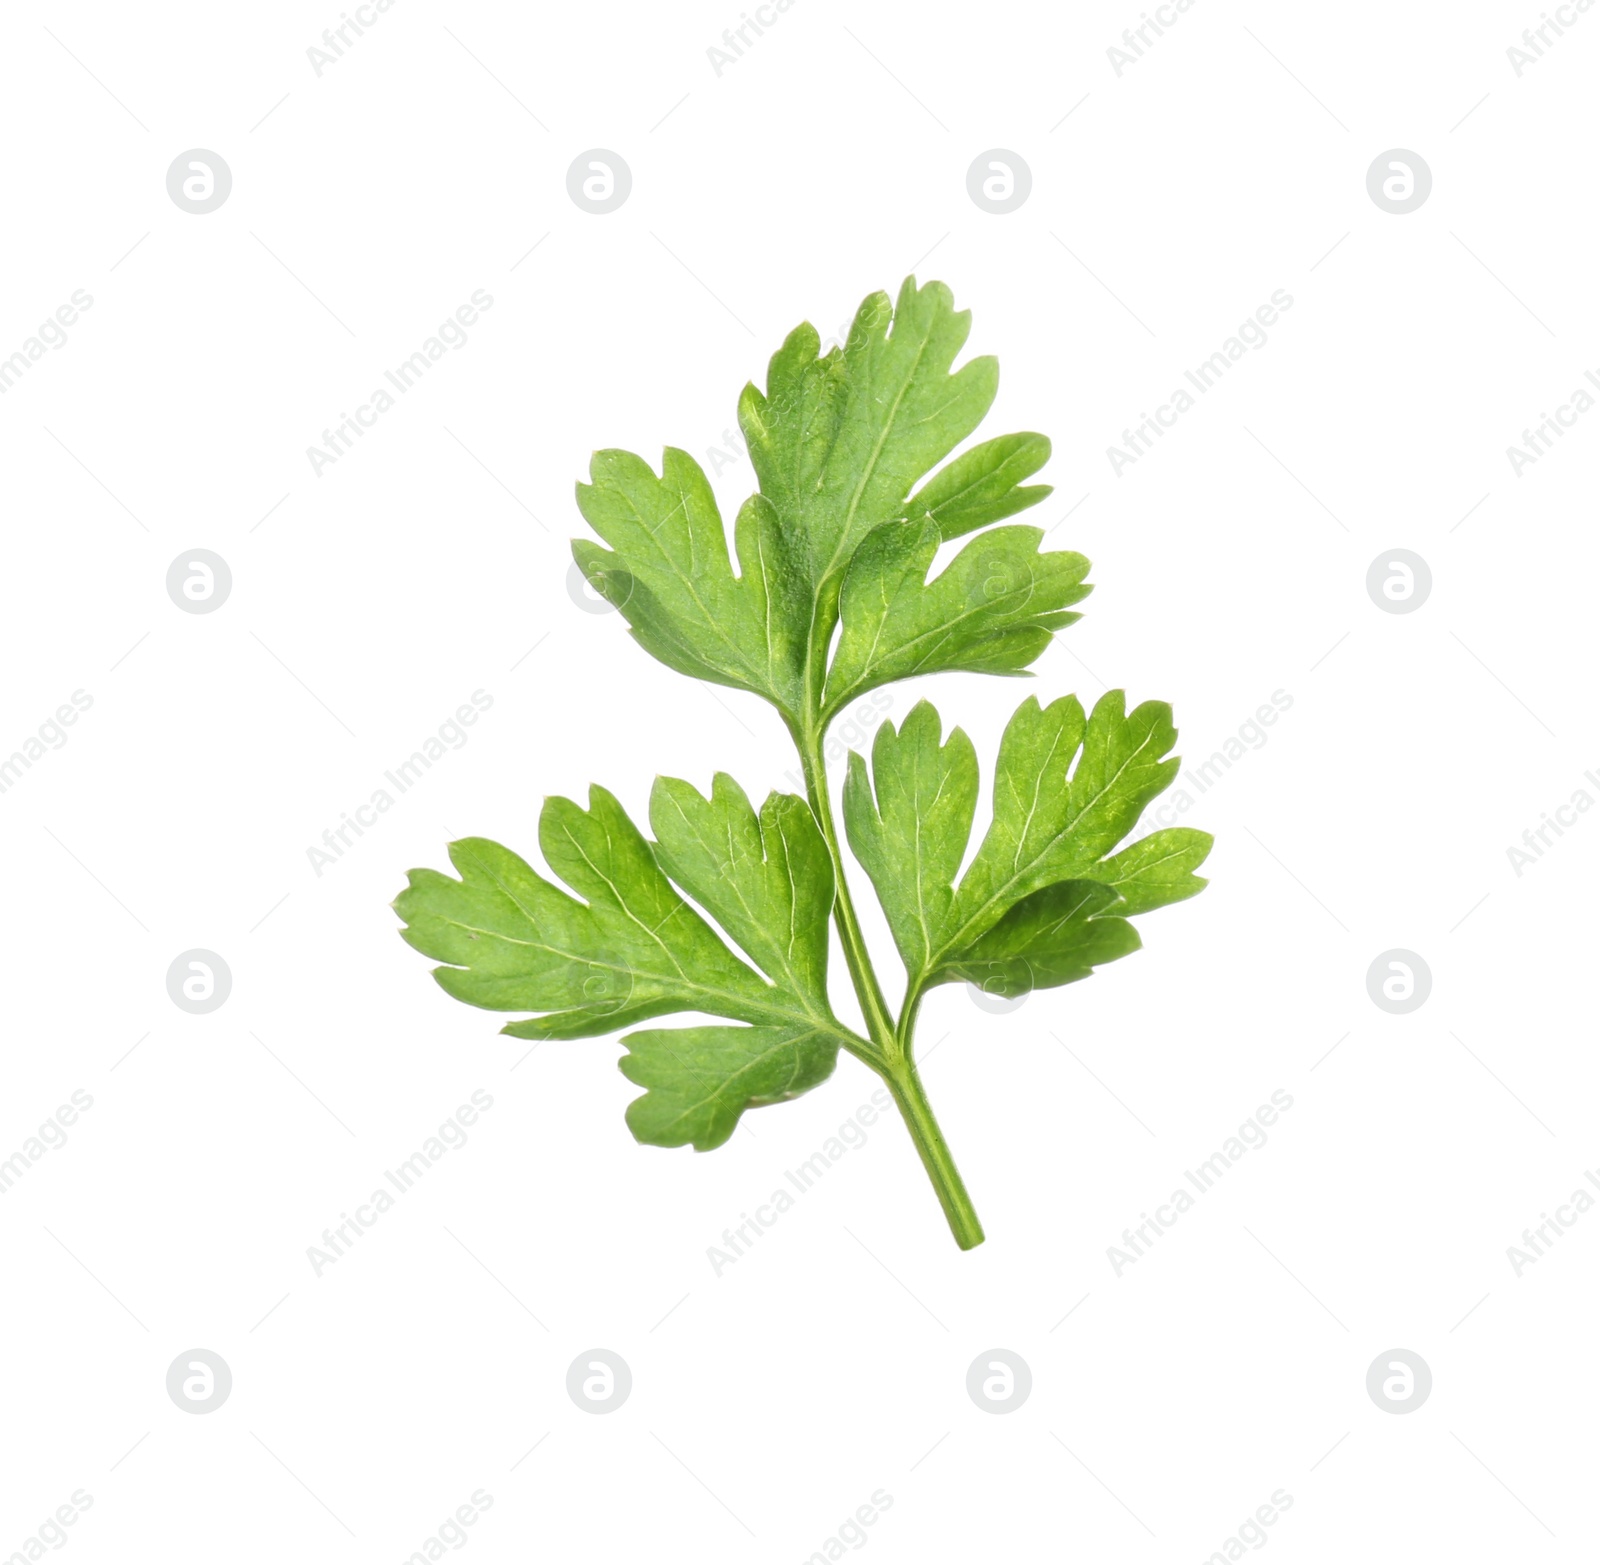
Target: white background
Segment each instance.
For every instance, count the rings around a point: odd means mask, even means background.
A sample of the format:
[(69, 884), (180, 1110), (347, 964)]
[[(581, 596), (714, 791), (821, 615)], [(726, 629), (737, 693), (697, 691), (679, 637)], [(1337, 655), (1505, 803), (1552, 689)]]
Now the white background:
[[(319, 77), (307, 59), (336, 6), (10, 6), (5, 17), (3, 355), (82, 288), (94, 305), (0, 400), (6, 553), (0, 753), (19, 747), (77, 689), (93, 706), (0, 800), (10, 1011), (0, 1075), (0, 1158), (81, 1088), (95, 1106), (4, 1195), (0, 1552), (19, 1548), (76, 1488), (94, 1497), (63, 1546), (76, 1559), (402, 1561), (478, 1488), (494, 1496), (462, 1550), (475, 1559), (805, 1561), (878, 1489), (894, 1502), (863, 1535), (871, 1559), (1206, 1559), (1277, 1489), (1294, 1497), (1262, 1545), (1279, 1559), (1592, 1559), (1598, 1214), (1516, 1277), (1505, 1251), (1600, 1165), (1591, 966), (1600, 819), (1588, 814), (1518, 877), (1506, 851), (1600, 767), (1592, 678), (1596, 411), (1518, 478), (1505, 450), (1597, 370), (1592, 163), (1597, 13), (1586, 13), (1519, 79), (1507, 58), (1535, 6), (1277, 7), (1201, 0), (1119, 77), (1107, 57), (1137, 5), (795, 5), (720, 77), (707, 58), (738, 4), (539, 8), (401, 0)], [(739, 389), (801, 318), (832, 336), (859, 300), (911, 271), (948, 281), (1003, 378), (985, 434), (1048, 432), (1051, 543), (1087, 553), (1098, 589), (1026, 684), (952, 675), (891, 689), (896, 719), (925, 693), (990, 756), (1016, 701), (1115, 686), (1172, 702), (1193, 765), (1283, 690), (1289, 712), (1183, 819), (1217, 834), (1204, 896), (1146, 920), (1143, 953), (999, 1018), (945, 988), (925, 1008), (927, 1083), (990, 1238), (958, 1253), (900, 1127), (888, 1120), (721, 1277), (706, 1252), (870, 1095), (858, 1064), (705, 1155), (635, 1146), (613, 1039), (526, 1046), (438, 992), (387, 907), (411, 865), (443, 866), (451, 835), (487, 834), (534, 856), (539, 799), (604, 782), (642, 819), (651, 777), (731, 771), (758, 797), (795, 764), (768, 708), (668, 672), (566, 591), (575, 483), (595, 447), (723, 446)], [(479, 1087), (495, 1106), (404, 1201), (318, 1278), (306, 1251)], [(494, 298), (467, 340), (320, 478), (305, 452), (479, 288)], [(1120, 478), (1105, 452), (1279, 288), (1295, 301), (1257, 349)], [(1279, 1088), (1295, 1105), (1212, 1193), (1119, 1278), (1105, 1252)], [(306, 852), (477, 689), (494, 704), (456, 750), (319, 877)], [(197, 547), (229, 561), (233, 593), (215, 614), (181, 614), (164, 590), (169, 563)], [(195, 1017), (168, 1000), (166, 968), (193, 946), (220, 952), (234, 974), (227, 1004)], [(1370, 562), (1398, 546), (1428, 560), (1434, 590), (1415, 614), (1380, 613), (1364, 587)], [(603, 1418), (568, 1399), (566, 1366), (594, 1346), (628, 1360), (633, 1395)], [(228, 1403), (197, 1418), (168, 1400), (166, 1366), (198, 1346), (232, 1366)], [(1032, 1366), (1029, 1402), (997, 1418), (968, 1399), (967, 1365), (999, 1346)], [(1395, 1017), (1368, 999), (1368, 964), (1398, 946), (1430, 964), (1429, 1002)], [(567, 166), (596, 146), (627, 160), (633, 194), (608, 217), (568, 199)], [(1394, 1417), (1367, 1396), (1367, 1365), (1397, 1347), (1432, 1366), (1428, 1403)], [(191, 147), (227, 161), (233, 193), (204, 217), (168, 199), (166, 168)], [(1432, 197), (1403, 217), (1368, 198), (1367, 166), (1394, 147), (1428, 162)], [(1033, 194), (1008, 217), (973, 204), (966, 169), (992, 147), (1028, 163)], [(715, 479), (727, 513), (754, 484), (742, 458)]]

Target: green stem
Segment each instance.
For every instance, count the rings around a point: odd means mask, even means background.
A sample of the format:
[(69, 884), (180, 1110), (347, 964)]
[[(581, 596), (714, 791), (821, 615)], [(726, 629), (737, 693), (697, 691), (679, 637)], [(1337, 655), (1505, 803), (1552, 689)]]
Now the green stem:
[(810, 805), (831, 856), (836, 886), (834, 913), (851, 978), (870, 1038), (881, 1059), (865, 1061), (882, 1076), (896, 1102), (959, 1246), (966, 1251), (983, 1242), (984, 1232), (924, 1090), (912, 1056), (911, 1033), (920, 995), (909, 995), (898, 1028), (893, 1021), (871, 962), (850, 894), (828, 789), (821, 730), (791, 729), (801, 760)]
[(956, 1241), (962, 1250), (969, 1250), (984, 1242), (985, 1233), (930, 1105), (915, 1066), (908, 1054), (885, 1074), (885, 1080), (910, 1131), (919, 1156), (932, 1183)]
[(885, 1066), (895, 1057), (897, 1044), (894, 1024), (870, 959), (844, 875), (841, 849), (831, 806), (820, 733), (797, 733), (794, 738), (801, 757), (809, 804), (823, 834), (833, 866), (836, 888), (834, 913), (850, 974), (865, 1020), (869, 1037), (883, 1055)]

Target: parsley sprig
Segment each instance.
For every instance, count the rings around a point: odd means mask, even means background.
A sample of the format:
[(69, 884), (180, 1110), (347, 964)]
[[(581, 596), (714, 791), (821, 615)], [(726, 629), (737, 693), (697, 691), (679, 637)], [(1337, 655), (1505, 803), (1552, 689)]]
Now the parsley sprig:
[[(907, 973), (898, 1008), (891, 1006), (870, 958), (849, 883), (823, 755), (830, 721), (864, 694), (888, 683), (943, 671), (1025, 674), (1090, 590), (1081, 554), (1044, 550), (1041, 529), (1003, 522), (1052, 492), (1028, 481), (1049, 459), (1050, 441), (1036, 433), (1005, 435), (950, 454), (977, 429), (997, 394), (997, 361), (980, 356), (953, 370), (971, 325), (944, 284), (905, 280), (896, 303), (880, 292), (862, 302), (845, 344), (822, 355), (812, 326), (796, 327), (769, 363), (766, 390), (746, 386), (738, 414), (760, 487), (738, 510), (731, 541), (704, 472), (685, 451), (667, 448), (659, 472), (631, 452), (598, 451), (577, 504), (600, 541), (575, 540), (576, 561), (647, 652), (680, 673), (758, 694), (775, 708), (799, 753), (807, 795), (771, 793), (758, 810), (733, 778), (717, 772), (708, 797), (686, 781), (658, 777), (650, 797), (648, 839), (609, 791), (593, 786), (587, 808), (553, 797), (539, 818), (539, 848), (555, 884), (506, 847), (473, 837), (449, 845), (457, 877), (419, 868), (395, 903), (409, 944), (442, 964), (433, 974), (445, 992), (476, 1007), (533, 1014), (502, 1029), (516, 1038), (574, 1038), (615, 1032), (669, 1013), (696, 1012), (717, 1022), (628, 1032), (620, 1068), (643, 1092), (626, 1111), (636, 1140), (711, 1149), (727, 1141), (745, 1110), (794, 1098), (829, 1077), (842, 1048), (885, 1080), (962, 1249), (985, 1237), (915, 1066), (915, 1019), (929, 989), (961, 980), (1006, 997), (1072, 982), (1141, 946), (1130, 918), (1198, 893), (1210, 836), (1190, 828), (1163, 829), (1123, 846), (1145, 810), (1178, 772), (1170, 707), (1108, 691), (1087, 714), (1075, 696), (1024, 701), (1007, 724), (995, 762), (990, 823), (963, 874), (980, 791), (974, 746), (924, 701), (876, 731), (870, 761), (852, 752), (842, 793), (844, 837), (873, 887)], [(828, 992), (829, 922), (838, 934), (860, 1018), (841, 1021)], [(972, 537), (931, 577), (942, 545)]]

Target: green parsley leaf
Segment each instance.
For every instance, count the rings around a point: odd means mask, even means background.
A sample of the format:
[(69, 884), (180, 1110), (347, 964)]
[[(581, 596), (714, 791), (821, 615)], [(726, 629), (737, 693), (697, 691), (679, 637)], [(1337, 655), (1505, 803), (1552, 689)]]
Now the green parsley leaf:
[[(978, 788), (975, 756), (959, 728), (941, 749), (939, 716), (921, 701), (897, 734), (886, 721), (875, 736), (871, 783), (861, 756), (851, 754), (844, 798), (847, 837), (879, 895), (909, 974), (912, 993), (963, 977), (1008, 994), (1029, 970), (1040, 987), (1073, 981), (1097, 965), (1138, 948), (1127, 916), (1195, 895), (1206, 883), (1192, 872), (1210, 850), (1210, 836), (1184, 827), (1160, 831), (1107, 858), (1169, 782), (1180, 763), (1166, 756), (1177, 736), (1164, 703), (1146, 703), (1127, 715), (1122, 691), (1103, 696), (1088, 719), (1074, 696), (1043, 708), (1031, 697), (1014, 714), (1001, 741), (990, 828), (958, 886), (954, 878), (966, 853)], [(1097, 883), (1106, 894), (1084, 892), (1085, 883)]]
[(912, 486), (976, 428), (995, 399), (999, 370), (994, 357), (977, 357), (952, 374), (951, 367), (970, 331), (970, 312), (954, 310), (950, 289), (937, 281), (920, 288), (908, 277), (893, 308), (886, 293), (875, 293), (862, 302), (843, 347), (819, 358), (816, 329), (804, 324), (791, 333), (769, 366), (767, 393), (748, 385), (740, 399), (739, 418), (762, 492), (776, 508), (780, 526), (808, 561), (812, 586), (819, 588), (843, 569), (863, 538), (876, 526), (902, 515)]
[(1076, 696), (1067, 696), (1042, 709), (1035, 697), (1024, 701), (1007, 725), (997, 758), (992, 822), (957, 891), (939, 943), (944, 953), (960, 950), (988, 930), (1015, 902), (1057, 881), (1093, 877), (1100, 860), (1132, 830), (1144, 810), (1175, 778), (1181, 762), (1168, 754), (1177, 738), (1168, 704), (1151, 701), (1126, 714), (1124, 692), (1114, 689), (1101, 697), (1087, 721)]
[[(588, 812), (559, 797), (545, 802), (539, 838), (546, 862), (585, 901), (579, 902), (540, 876), (514, 852), (483, 839), (465, 839), (449, 847), (460, 880), (421, 868), (395, 903), (409, 944), (444, 963), (433, 975), (451, 996), (485, 1009), (547, 1012), (501, 1030), (522, 1038), (573, 1038), (609, 1032), (670, 1011), (700, 1011), (753, 1024), (630, 1034), (621, 1067), (630, 1080), (653, 1090), (630, 1107), (628, 1120), (638, 1139), (661, 1145), (719, 1146), (745, 1108), (793, 1097), (829, 1076), (841, 1044), (859, 1042), (833, 1018), (826, 995), (827, 921), (833, 902), (832, 860), (804, 801), (774, 793), (758, 819), (736, 782), (719, 773), (710, 802), (685, 783), (659, 779), (651, 814), (664, 845), (653, 851), (612, 795), (595, 786)], [(667, 881), (662, 862), (774, 978), (770, 986), (736, 956)]]
[(826, 981), (830, 915), (834, 898), (833, 866), (826, 846), (805, 800), (789, 795), (770, 793), (758, 818), (742, 788), (728, 774), (718, 772), (709, 801), (686, 782), (658, 777), (649, 808), (657, 858), (665, 870), (750, 954), (774, 982), (814, 1006), (820, 1016), (829, 1018)]
[[(1040, 555), (1033, 530), (990, 533), (929, 586), (926, 573), (938, 544), (1038, 503), (1051, 488), (1022, 483), (1049, 458), (1050, 441), (1032, 432), (998, 437), (960, 454), (910, 496), (911, 488), (976, 428), (994, 400), (999, 375), (994, 359), (982, 356), (951, 370), (970, 330), (970, 312), (957, 312), (948, 287), (907, 278), (895, 306), (883, 292), (863, 300), (844, 346), (820, 355), (818, 333), (807, 323), (795, 329), (769, 363), (766, 392), (746, 386), (738, 413), (761, 490), (744, 503), (735, 526), (736, 576), (723, 522), (705, 473), (685, 451), (667, 448), (659, 477), (642, 459), (620, 450), (595, 453), (589, 484), (577, 486), (579, 509), (610, 549), (575, 539), (574, 556), (592, 587), (621, 611), (640, 645), (677, 672), (761, 694), (793, 724), (806, 719), (836, 622), (841, 581), (852, 586), (841, 667), (828, 676), (823, 722), (858, 694), (913, 673), (953, 668), (1007, 673), (1027, 666), (1074, 616), (1059, 611), (1085, 594), (1086, 561), (1069, 553)], [(895, 589), (891, 624), (877, 624), (868, 605)], [(875, 531), (896, 520), (908, 525), (879, 535)]]
[(915, 520), (927, 517), (938, 523), (943, 539), (949, 540), (1005, 518), (1044, 500), (1052, 491), (1052, 485), (1023, 486), (1020, 482), (1043, 466), (1051, 454), (1051, 442), (1041, 434), (1021, 433), (998, 437), (970, 449), (947, 465), (914, 495), (904, 508), (905, 517)]
[(954, 897), (953, 887), (969, 838), (979, 792), (979, 765), (970, 739), (957, 727), (941, 747), (939, 714), (926, 700), (916, 703), (898, 731), (889, 719), (882, 720), (874, 735), (871, 780), (862, 756), (851, 751), (843, 794), (843, 807), (848, 843), (873, 882), (905, 966), (914, 975), (928, 970)]
[(1060, 881), (1022, 899), (982, 936), (946, 959), (945, 965), (930, 976), (930, 984), (968, 980), (988, 993), (1012, 999), (1038, 988), (1055, 987), (1087, 978), (1094, 968), (1139, 950), (1142, 941), (1133, 925), (1120, 915), (1126, 911), (1115, 889), (1092, 880)]
[(628, 1105), (626, 1120), (638, 1142), (666, 1147), (691, 1144), (698, 1150), (710, 1150), (728, 1141), (744, 1109), (773, 1104), (799, 1096), (828, 1078), (834, 1069), (839, 1046), (838, 1039), (804, 1026), (702, 1027), (635, 1032), (624, 1039), (628, 1052), (617, 1063), (632, 1083), (651, 1089)]
[(1207, 858), (1214, 840), (1210, 834), (1191, 828), (1162, 828), (1144, 837), (1120, 853), (1102, 861), (1095, 869), (1095, 879), (1119, 892), (1123, 900), (1117, 912), (1129, 916), (1181, 901), (1198, 894), (1208, 882), (1192, 872)]
[(484, 839), (465, 839), (449, 847), (460, 881), (427, 869), (414, 870), (396, 905), (408, 944), (445, 963), (433, 975), (451, 996), (484, 1009), (550, 1013), (502, 1029), (516, 1037), (571, 1038), (603, 1033), (670, 1011), (694, 1010), (751, 1022), (809, 1020), (802, 1006), (787, 1001), (738, 958), (671, 886), (642, 836), (610, 792), (595, 786), (587, 813), (569, 799), (547, 799), (540, 820), (540, 846), (550, 867), (586, 901), (579, 901), (545, 879), (512, 851)]
[(1031, 526), (1004, 526), (978, 534), (931, 583), (927, 578), (942, 536), (932, 519), (919, 522), (892, 522), (872, 532), (855, 552), (843, 582), (840, 601), (841, 634), (827, 679), (824, 711), (837, 712), (874, 687), (916, 675), (951, 670), (997, 673), (1020, 673), (1049, 646), (1054, 632), (1082, 617), (1064, 610), (1092, 590), (1083, 580), (1090, 563), (1076, 552), (1038, 552), (1044, 533)]
[(661, 662), (687, 675), (758, 693), (785, 709), (798, 701), (806, 631), (810, 621), (809, 592), (792, 555), (792, 540), (778, 526), (772, 506), (757, 495), (742, 506), (735, 529), (741, 575), (734, 576), (723, 522), (705, 473), (688, 453), (668, 447), (659, 478), (642, 459), (622, 451), (599, 451), (591, 460), (591, 484), (577, 486), (578, 507), (612, 550), (576, 539), (573, 554), (591, 586), (624, 614), (637, 641)]

